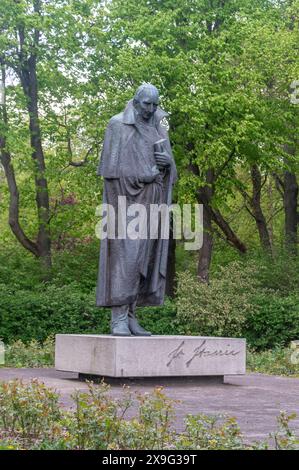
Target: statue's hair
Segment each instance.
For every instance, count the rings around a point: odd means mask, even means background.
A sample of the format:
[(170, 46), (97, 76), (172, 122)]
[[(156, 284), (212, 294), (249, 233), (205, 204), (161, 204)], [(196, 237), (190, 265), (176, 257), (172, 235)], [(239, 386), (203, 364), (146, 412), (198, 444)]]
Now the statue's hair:
[(153, 85), (149, 83), (143, 83), (143, 84), (139, 86), (135, 94), (134, 99), (137, 101), (139, 101), (140, 97), (145, 90), (150, 90), (152, 94), (157, 96), (158, 99), (159, 97), (159, 93), (157, 88)]

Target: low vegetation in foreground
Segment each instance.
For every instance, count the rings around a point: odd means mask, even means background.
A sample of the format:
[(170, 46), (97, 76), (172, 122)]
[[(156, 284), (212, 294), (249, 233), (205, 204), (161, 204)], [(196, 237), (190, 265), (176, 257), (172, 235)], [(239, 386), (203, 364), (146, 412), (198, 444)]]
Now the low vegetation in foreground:
[(165, 449), (180, 450), (256, 450), (274, 448), (278, 450), (299, 450), (299, 442), (288, 424), (295, 416), (283, 413), (277, 418), (278, 424), (277, 430), (264, 441), (246, 444), (235, 419), (227, 416), (187, 415), (184, 420), (185, 428), (181, 433), (174, 429), (175, 407), (178, 403), (165, 395), (163, 389), (159, 387), (146, 394), (133, 393), (126, 386), (122, 398), (111, 398), (109, 385), (103, 383), (98, 386), (88, 383), (88, 392), (76, 392), (72, 397), (75, 405), (68, 412), (59, 406), (59, 395), (53, 390), (35, 380), (26, 384), (18, 380), (0, 384), (0, 450), (16, 449), (53, 450), (99, 450), (104, 449), (119, 450), (128, 449), (161, 450)]

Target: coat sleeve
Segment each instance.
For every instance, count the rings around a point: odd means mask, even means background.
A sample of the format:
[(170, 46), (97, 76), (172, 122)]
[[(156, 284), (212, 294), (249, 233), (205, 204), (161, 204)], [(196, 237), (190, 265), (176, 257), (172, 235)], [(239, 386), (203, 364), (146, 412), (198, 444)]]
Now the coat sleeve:
[(121, 123), (116, 119), (112, 118), (109, 122), (105, 133), (102, 151), (99, 163), (97, 170), (97, 175), (106, 178), (119, 178), (119, 155), (121, 147), (121, 131), (120, 127)]
[[(122, 149), (121, 144), (121, 139), (122, 133), (121, 124), (119, 120), (112, 118), (109, 122), (106, 130), (99, 164), (97, 170), (97, 175), (105, 178), (107, 187), (111, 190), (115, 191), (120, 195), (124, 195), (130, 197), (136, 197), (144, 188), (144, 184), (140, 182), (136, 176), (125, 177), (120, 174), (120, 154)], [(118, 182), (113, 183), (117, 178)]]

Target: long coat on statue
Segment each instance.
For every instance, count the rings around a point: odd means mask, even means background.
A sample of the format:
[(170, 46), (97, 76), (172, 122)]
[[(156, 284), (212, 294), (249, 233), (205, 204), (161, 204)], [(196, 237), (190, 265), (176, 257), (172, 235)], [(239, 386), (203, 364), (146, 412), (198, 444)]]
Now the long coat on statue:
[[(123, 112), (111, 118), (106, 130), (101, 157), (97, 173), (104, 178), (103, 202), (112, 205), (115, 210), (117, 227), (119, 214), (117, 214), (118, 196), (126, 196), (127, 209), (133, 204), (144, 204), (149, 215), (149, 204), (171, 204), (172, 187), (177, 177), (176, 168), (172, 155), (167, 130), (161, 123), (162, 119), (167, 115), (159, 106), (150, 123), (144, 123), (137, 114), (131, 99)], [(101, 240), (99, 270), (96, 298), (96, 306), (113, 306), (131, 304), (137, 300), (137, 305), (163, 305), (165, 290), (168, 250), (168, 239), (162, 239), (160, 231), (157, 239), (121, 239), (117, 238), (117, 230), (115, 239), (107, 238)], [(172, 159), (170, 167), (163, 169), (153, 183), (144, 183), (140, 180), (151, 175), (156, 164), (154, 156), (154, 143), (165, 138), (164, 146)], [(130, 217), (126, 214), (126, 223), (130, 222)]]

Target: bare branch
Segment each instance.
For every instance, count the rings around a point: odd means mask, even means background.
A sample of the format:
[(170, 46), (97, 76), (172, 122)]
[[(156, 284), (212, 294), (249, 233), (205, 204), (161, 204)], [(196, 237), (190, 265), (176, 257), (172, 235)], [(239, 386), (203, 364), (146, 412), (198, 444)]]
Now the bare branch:
[(278, 174), (274, 172), (273, 175), (275, 181), (275, 185), (277, 190), (280, 194), (283, 199), (284, 197), (284, 193), (285, 189), (283, 180), (280, 178)]
[(267, 224), (280, 212), (284, 209), (283, 206), (279, 208), (268, 218), (267, 223)]
[(263, 181), (261, 184), (260, 188), (261, 190), (264, 186), (266, 182), (268, 177), (268, 173), (266, 173)]
[(230, 153), (227, 159), (216, 173), (215, 176), (215, 181), (217, 180), (219, 176), (223, 173), (224, 169), (228, 166), (229, 162), (231, 161), (234, 156), (236, 152), (236, 148), (234, 147)]
[(81, 167), (87, 164), (89, 155), (90, 155), (93, 150), (93, 147), (90, 148), (87, 152), (83, 160), (77, 162), (72, 160), (72, 152), (70, 143), (70, 139), (68, 142), (68, 146), (69, 154), (71, 158), (68, 164), (67, 168), (70, 166), (77, 167)]

